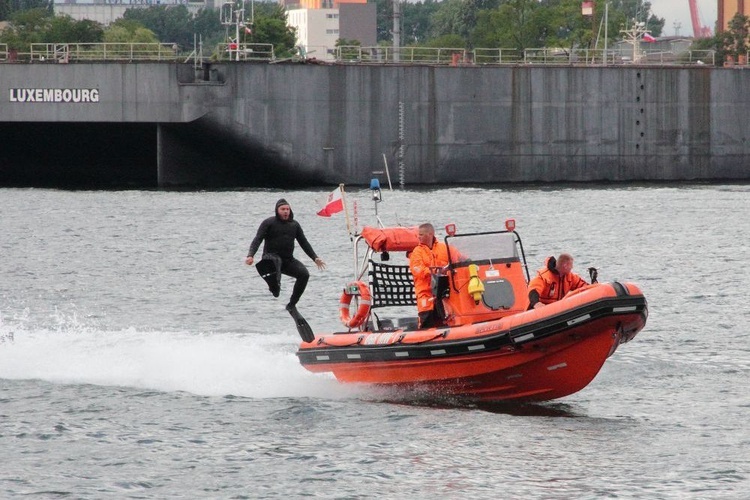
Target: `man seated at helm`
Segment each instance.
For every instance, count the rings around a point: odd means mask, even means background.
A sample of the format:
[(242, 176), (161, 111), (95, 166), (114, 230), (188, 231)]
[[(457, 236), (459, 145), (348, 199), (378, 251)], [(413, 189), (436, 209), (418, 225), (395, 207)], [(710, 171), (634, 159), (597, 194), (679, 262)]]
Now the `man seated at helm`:
[(436, 239), (433, 225), (429, 223), (419, 225), (419, 244), (411, 253), (409, 257), (410, 269), (414, 279), (414, 286), (419, 318), (419, 328), (424, 329), (439, 326), (443, 323), (443, 319), (438, 314), (435, 307), (435, 298), (432, 291), (432, 268), (440, 268), (446, 266), (449, 262), (447, 246)]
[(543, 268), (538, 270), (537, 275), (528, 283), (529, 309), (538, 308), (562, 299), (569, 292), (589, 285), (577, 274), (572, 272), (574, 260), (570, 254), (562, 253), (558, 258), (548, 257)]

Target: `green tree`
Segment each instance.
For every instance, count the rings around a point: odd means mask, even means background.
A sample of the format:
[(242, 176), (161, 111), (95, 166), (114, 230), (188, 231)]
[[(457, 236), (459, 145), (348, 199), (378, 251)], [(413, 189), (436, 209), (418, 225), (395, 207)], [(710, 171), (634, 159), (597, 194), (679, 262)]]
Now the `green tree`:
[(361, 42), (358, 40), (338, 38), (335, 43), (335, 47), (340, 48), (338, 52), (341, 58), (345, 60), (350, 59), (354, 59), (358, 57), (360, 52)]
[[(215, 46), (223, 41), (225, 34), (224, 28), (221, 24), (219, 16), (216, 10), (212, 9), (201, 9), (194, 15), (191, 37), (200, 36), (202, 42), (205, 48)], [(198, 41), (193, 38), (192, 41)]]
[(52, 19), (52, 17), (48, 10), (43, 8), (36, 8), (27, 10), (18, 10), (11, 14), (9, 21), (9, 27), (0, 33), (0, 43), (6, 43), (11, 49), (20, 50), (27, 50), (31, 43), (41, 43), (46, 42), (44, 38)]
[(721, 50), (722, 59), (727, 60), (730, 56), (733, 61), (738, 61), (739, 56), (746, 56), (750, 47), (748, 39), (750, 35), (750, 17), (737, 13), (727, 24), (728, 29), (719, 34), (719, 39)]
[[(254, 3), (254, 15), (262, 17), (277, 17), (285, 18), (285, 8), (272, 0), (270, 1), (259, 1)], [(250, 0), (245, 0), (245, 11), (250, 17), (251, 9), (251, 4)]]
[[(619, 37), (619, 30), (630, 28), (634, 21), (643, 22), (646, 24), (646, 28), (654, 37), (661, 36), (666, 19), (656, 17), (651, 11), (652, 3), (641, 0), (610, 0), (609, 16), (610, 20), (608, 25), (609, 31), (611, 37)], [(595, 6), (595, 13), (596, 19), (600, 19), (604, 14), (605, 0), (598, 0)]]
[[(604, 29), (600, 29), (600, 22), (604, 14), (604, 0), (600, 0), (595, 6), (593, 18), (581, 16), (580, 0), (543, 0), (539, 2), (531, 0), (506, 0), (499, 8), (492, 10), (482, 10), (478, 13), (476, 27), (471, 34), (471, 44), (476, 47), (528, 48), (555, 47), (570, 49), (581, 47), (594, 47), (595, 40), (599, 36), (600, 49), (603, 45)], [(654, 36), (660, 35), (665, 20), (657, 18), (650, 13), (651, 4), (640, 0), (620, 0), (610, 4), (607, 29), (609, 40), (615, 40), (622, 37), (620, 30), (631, 26), (634, 19), (648, 19), (647, 26)]]
[(120, 18), (110, 25), (104, 32), (104, 41), (110, 43), (158, 43), (159, 41), (154, 33), (139, 22), (131, 19)]
[(714, 51), (715, 58), (714, 63), (719, 66), (721, 66), (726, 62), (727, 58), (726, 58), (728, 51), (725, 45), (727, 33), (724, 31), (720, 31), (712, 37), (696, 39), (691, 45), (691, 50), (706, 51)]
[(391, 0), (375, 0), (376, 6), (376, 38), (378, 42), (386, 42), (392, 40), (392, 25), (393, 13)]
[(430, 18), (431, 26), (431, 33), (432, 37), (438, 37), (443, 35), (452, 34), (461, 36), (464, 40), (468, 40), (471, 32), (475, 29), (480, 11), (487, 10), (497, 7), (497, 1), (491, 0), (445, 0), (440, 6), (438, 10), (432, 14)]
[(425, 2), (409, 3), (411, 2), (402, 3), (402, 43), (407, 44), (422, 44), (429, 40), (432, 29), (431, 18), (440, 8), (441, 3), (434, 0), (426, 0)]
[(462, 37), (456, 34), (447, 34), (439, 37), (428, 40), (425, 44), (420, 44), (423, 46), (435, 48), (456, 48), (460, 49), (465, 48), (466, 44), (466, 40)]
[[(415, 2), (401, 2), (401, 38), (402, 44), (422, 44), (430, 38), (432, 29), (431, 16), (441, 8), (443, 2), (435, 0), (422, 0)], [(390, 42), (393, 38), (393, 0), (375, 0), (376, 6), (376, 30), (378, 42)]]
[(546, 3), (539, 16), (538, 21), (547, 27), (543, 34), (545, 46), (572, 49), (578, 47), (593, 47), (592, 42), (597, 34), (593, 31), (599, 28), (595, 15), (593, 18), (581, 15), (581, 0), (553, 0)]
[(99, 23), (89, 20), (75, 20), (66, 15), (54, 16), (45, 8), (37, 8), (33, 9), (16, 11), (10, 16), (9, 27), (0, 34), (0, 42), (8, 44), (14, 50), (28, 50), (30, 43), (98, 43), (102, 41), (104, 30)]
[(340, 38), (336, 40), (335, 45), (336, 47), (345, 46), (361, 46), (361, 42), (359, 40), (349, 39)]
[(77, 21), (67, 15), (59, 15), (52, 18), (47, 27), (46, 31), (42, 37), (44, 42), (51, 43), (99, 43), (103, 41), (103, 37), (104, 31), (102, 26), (97, 22), (90, 20), (83, 20)]
[(10, 20), (12, 14), (19, 11), (35, 9), (42, 9), (47, 11), (50, 15), (53, 14), (53, 4), (52, 0), (0, 0), (0, 21)]
[(191, 47), (193, 44), (193, 19), (186, 6), (182, 5), (171, 5), (167, 6), (156, 6), (144, 9), (140, 8), (126, 9), (123, 19), (137, 21), (150, 30), (155, 34), (159, 41), (166, 43), (176, 43), (182, 47)]
[(544, 8), (534, 0), (509, 0), (497, 9), (489, 11), (484, 11), (479, 14), (477, 25), (472, 35), (475, 47), (493, 47), (523, 49), (544, 46), (544, 39), (549, 27), (539, 24), (540, 16), (539, 11)]
[(295, 45), (296, 37), (294, 28), (288, 27), (285, 20), (274, 18), (256, 16), (253, 30), (251, 34), (247, 36), (246, 42), (251, 43), (266, 43), (274, 45), (275, 55), (280, 58), (289, 57), (296, 53)]
[(296, 53), (295, 43), (296, 41), (296, 30), (287, 25), (286, 16), (286, 12), (283, 6), (275, 5), (271, 8), (265, 7), (263, 10), (256, 8), (255, 13), (255, 18), (252, 28), (252, 33), (243, 35), (245, 43), (267, 43), (273, 45), (276, 57), (283, 58), (290, 57)]

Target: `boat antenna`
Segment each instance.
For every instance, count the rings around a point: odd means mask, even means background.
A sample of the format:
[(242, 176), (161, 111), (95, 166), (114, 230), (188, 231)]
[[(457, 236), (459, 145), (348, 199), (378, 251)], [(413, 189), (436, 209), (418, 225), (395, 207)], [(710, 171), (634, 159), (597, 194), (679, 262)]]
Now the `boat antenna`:
[(350, 238), (350, 242), (354, 240), (354, 236), (352, 230), (347, 202), (345, 195), (344, 183), (340, 183), (339, 186), (340, 191), (345, 215), (346, 228)]
[(378, 223), (380, 228), (383, 228), (384, 226), (378, 214), (378, 205), (382, 200), (382, 193), (379, 180), (376, 178), (372, 178), (370, 182), (371, 197), (374, 203), (376, 219)]
[(389, 169), (385, 153), (383, 153), (383, 158), (386, 176), (387, 176), (388, 186), (390, 191), (393, 191)]

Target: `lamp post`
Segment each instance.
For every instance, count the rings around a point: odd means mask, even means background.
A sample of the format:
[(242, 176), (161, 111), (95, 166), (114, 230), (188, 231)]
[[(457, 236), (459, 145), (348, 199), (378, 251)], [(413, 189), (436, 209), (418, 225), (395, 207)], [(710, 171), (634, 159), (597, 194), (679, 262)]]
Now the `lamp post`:
[(398, 62), (400, 59), (400, 46), (401, 24), (401, 9), (400, 0), (393, 0), (392, 4), (393, 6), (393, 52), (394, 62)]

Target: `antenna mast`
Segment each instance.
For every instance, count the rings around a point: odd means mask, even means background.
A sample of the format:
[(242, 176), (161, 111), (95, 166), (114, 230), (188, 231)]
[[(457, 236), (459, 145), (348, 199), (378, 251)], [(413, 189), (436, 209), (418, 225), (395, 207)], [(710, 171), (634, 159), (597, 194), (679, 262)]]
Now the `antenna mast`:
[[(227, 27), (234, 26), (235, 30), (235, 38), (230, 40), (228, 47), (230, 54), (230, 60), (240, 61), (240, 28), (244, 29), (246, 25), (245, 16), (244, 0), (238, 0), (235, 2), (226, 2), (222, 4), (220, 11), (220, 18), (221, 24)], [(234, 57), (231, 56), (234, 52)]]
[(643, 35), (648, 31), (645, 26), (645, 22), (639, 22), (634, 19), (632, 27), (627, 30), (621, 30), (620, 32), (624, 34), (624, 41), (627, 43), (632, 44), (633, 50), (632, 62), (635, 63), (639, 61), (641, 57), (640, 48), (640, 41)]

